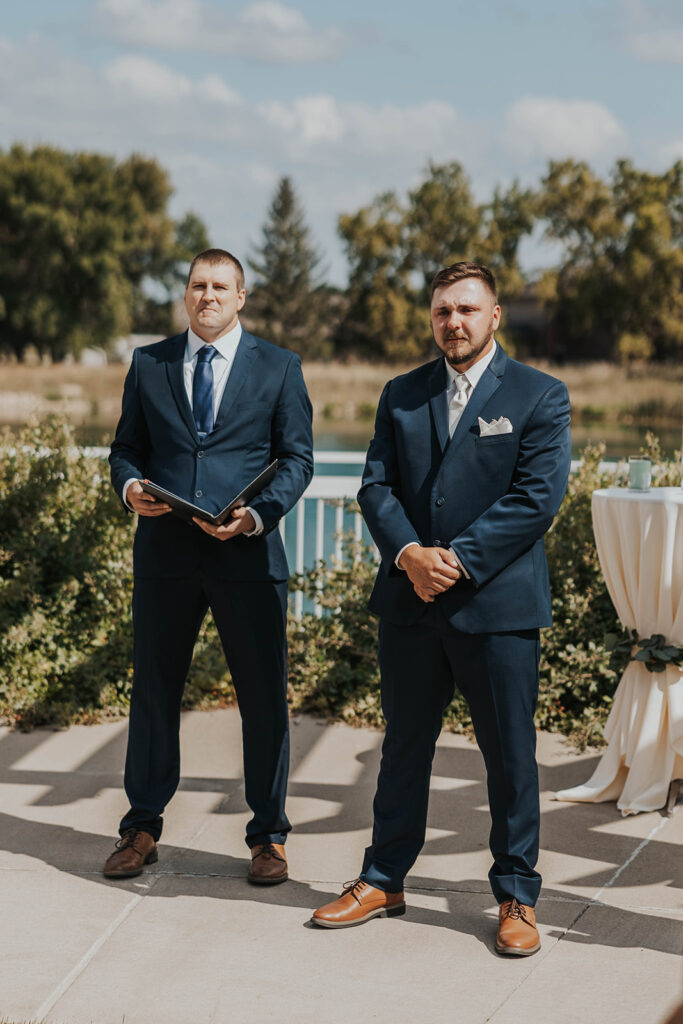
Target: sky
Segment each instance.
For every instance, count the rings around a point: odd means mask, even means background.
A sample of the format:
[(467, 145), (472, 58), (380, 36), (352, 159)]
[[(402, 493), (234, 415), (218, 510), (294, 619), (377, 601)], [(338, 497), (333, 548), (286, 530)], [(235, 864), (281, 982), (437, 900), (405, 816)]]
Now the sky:
[[(387, 190), (403, 193), (420, 181), (428, 162), (460, 161), (479, 200), (486, 200), (496, 185), (537, 183), (551, 157), (586, 159), (597, 172), (607, 174), (618, 157), (630, 157), (639, 168), (661, 172), (683, 155), (683, 2), (679, 0), (576, 0), (572, 5), (551, 0), (432, 0), (348, 0), (342, 5), (316, 0), (224, 0), (26, 0), (21, 4), (5, 4), (0, 29), (0, 148), (47, 143), (71, 150), (96, 150), (122, 159), (134, 151), (155, 157), (168, 170), (173, 186), (172, 215), (194, 210), (205, 221), (212, 243), (246, 258), (256, 245), (278, 178), (291, 175), (331, 282), (345, 284), (346, 264), (336, 228), (338, 214), (353, 212)], [(544, 264), (550, 251), (536, 239), (525, 243), (521, 259), (529, 272)]]

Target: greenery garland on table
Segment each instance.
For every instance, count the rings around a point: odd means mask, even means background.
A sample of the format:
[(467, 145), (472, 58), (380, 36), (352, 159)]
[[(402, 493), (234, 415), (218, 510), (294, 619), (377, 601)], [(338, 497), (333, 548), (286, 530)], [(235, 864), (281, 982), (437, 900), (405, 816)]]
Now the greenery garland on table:
[[(658, 673), (665, 672), (667, 665), (683, 666), (683, 647), (668, 643), (663, 634), (654, 634), (648, 638), (641, 638), (635, 629), (620, 634), (608, 633), (604, 640), (605, 648), (610, 653), (609, 668), (620, 676), (631, 661), (643, 663), (649, 672)], [(637, 651), (633, 653), (635, 646)]]

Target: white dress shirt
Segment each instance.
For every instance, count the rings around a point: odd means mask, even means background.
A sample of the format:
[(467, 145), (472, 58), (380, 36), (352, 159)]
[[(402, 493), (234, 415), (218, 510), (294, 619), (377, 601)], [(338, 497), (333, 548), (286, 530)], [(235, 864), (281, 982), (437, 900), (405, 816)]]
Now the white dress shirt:
[[(210, 364), (213, 372), (213, 400), (214, 422), (222, 399), (242, 333), (242, 327), (238, 320), (235, 327), (212, 344), (216, 354)], [(193, 379), (199, 352), (207, 343), (188, 326), (187, 339), (183, 361), (184, 382), (190, 408), (192, 408), (193, 394)], [(259, 514), (251, 508), (246, 507), (253, 517), (256, 525), (254, 530), (245, 534), (247, 536), (258, 536), (263, 530), (263, 523)], [(132, 478), (125, 483), (122, 496), (124, 504), (128, 505), (126, 498), (128, 487), (137, 478)]]
[[(446, 396), (448, 404), (449, 426), (449, 436), (452, 437), (458, 422), (471, 395), (495, 355), (497, 344), (494, 340), (491, 351), (471, 366), (465, 373), (461, 374), (452, 367), (444, 357), (444, 361), (449, 381), (446, 391)], [(395, 559), (396, 568), (402, 569), (399, 563), (401, 556), (407, 547), (417, 544), (419, 542), (410, 542), (401, 548)], [(459, 562), (456, 556), (456, 563), (468, 579), (469, 575)], [(460, 399), (457, 398), (460, 390)]]
[[(212, 346), (216, 353), (211, 362), (211, 366), (213, 373), (213, 408), (215, 421), (242, 333), (242, 328), (239, 320), (234, 328), (214, 342)], [(193, 393), (193, 379), (199, 350), (207, 344), (204, 340), (194, 333), (191, 327), (188, 327), (188, 335), (183, 362), (184, 381), (189, 403), (192, 409)]]

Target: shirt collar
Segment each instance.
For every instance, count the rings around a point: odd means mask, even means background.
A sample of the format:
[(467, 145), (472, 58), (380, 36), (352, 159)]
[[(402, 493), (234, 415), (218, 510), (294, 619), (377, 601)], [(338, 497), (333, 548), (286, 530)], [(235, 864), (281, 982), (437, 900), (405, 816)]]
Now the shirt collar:
[[(228, 360), (233, 358), (242, 334), (242, 327), (240, 322), (238, 321), (235, 327), (225, 334), (212, 344), (217, 354)], [(207, 344), (207, 343), (194, 332), (191, 327), (188, 327), (187, 336), (186, 352), (185, 357), (187, 361), (192, 360), (197, 354), (199, 350)]]
[(490, 352), (485, 356), (476, 362), (463, 374), (461, 374), (451, 366), (444, 357), (444, 361), (449, 380), (449, 387), (455, 384), (456, 378), (464, 376), (469, 382), (470, 386), (474, 389), (492, 360), (496, 352), (497, 344), (494, 338), (494, 343)]

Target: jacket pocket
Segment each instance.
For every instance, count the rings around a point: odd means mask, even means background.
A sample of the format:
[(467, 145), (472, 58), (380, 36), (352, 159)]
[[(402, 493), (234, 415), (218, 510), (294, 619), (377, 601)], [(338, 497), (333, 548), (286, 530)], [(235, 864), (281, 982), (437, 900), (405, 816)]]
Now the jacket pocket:
[(517, 432), (513, 430), (512, 432), (488, 435), (476, 435), (475, 440), (477, 447), (484, 448), (492, 445), (509, 443), (513, 442), (517, 442), (518, 438)]

